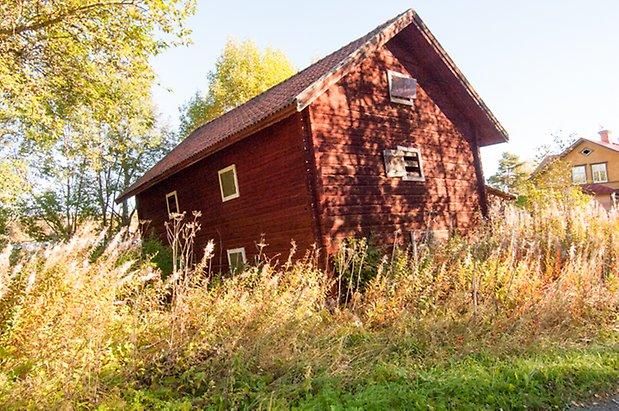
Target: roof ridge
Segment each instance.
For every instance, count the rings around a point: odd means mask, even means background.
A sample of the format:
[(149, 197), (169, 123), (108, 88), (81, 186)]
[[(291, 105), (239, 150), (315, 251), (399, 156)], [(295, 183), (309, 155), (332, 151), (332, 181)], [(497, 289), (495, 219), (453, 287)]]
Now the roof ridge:
[[(299, 112), (313, 101), (316, 97), (311, 94), (316, 85), (325, 87), (322, 83), (335, 74), (340, 69), (342, 69), (355, 60), (355, 58), (366, 50), (362, 50), (372, 43), (391, 26), (399, 21), (407, 15), (416, 15), (414, 9), (410, 8), (404, 12), (376, 27), (365, 35), (349, 43), (332, 54), (335, 54), (340, 51), (365, 38), (368, 38), (350, 53), (330, 70), (317, 79), (300, 93), (296, 96)], [(307, 96), (306, 101), (301, 102), (297, 101)], [(321, 91), (315, 94), (321, 95)]]

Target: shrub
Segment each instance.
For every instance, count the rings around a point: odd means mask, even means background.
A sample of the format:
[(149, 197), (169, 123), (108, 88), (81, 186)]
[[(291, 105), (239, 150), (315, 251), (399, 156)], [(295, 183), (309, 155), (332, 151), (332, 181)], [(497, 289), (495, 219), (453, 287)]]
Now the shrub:
[(167, 278), (173, 273), (172, 253), (171, 248), (152, 236), (151, 236), (142, 241), (141, 255), (144, 259), (150, 261), (156, 268), (160, 270), (162, 278)]

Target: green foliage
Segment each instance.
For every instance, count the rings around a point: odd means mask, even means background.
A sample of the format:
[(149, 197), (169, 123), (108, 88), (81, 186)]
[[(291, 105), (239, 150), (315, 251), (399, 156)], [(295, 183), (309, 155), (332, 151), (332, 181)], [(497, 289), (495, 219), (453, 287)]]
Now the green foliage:
[(612, 345), (606, 346), (596, 346), (583, 350), (574, 349), (565, 351), (531, 352), (499, 358), (492, 352), (471, 354), (448, 361), (433, 361), (429, 364), (404, 357), (393, 357), (369, 366), (369, 374), (352, 383), (346, 384), (335, 378), (318, 388), (314, 393), (291, 404), (302, 409), (499, 409), (539, 409), (564, 408), (566, 398), (585, 398), (590, 394), (587, 390), (601, 391), (613, 389), (619, 374), (616, 368), (619, 362), (614, 350), (619, 347)]
[(175, 142), (174, 134), (157, 128), (153, 108), (148, 100), (150, 94), (144, 95), (144, 89), (134, 88), (129, 81), (108, 81), (106, 93), (115, 96), (108, 101), (106, 114), (101, 118), (90, 108), (85, 106), (75, 107), (62, 132), (53, 140), (42, 146), (27, 140), (22, 141), (22, 149), (31, 161), (30, 174), (38, 182), (30, 193), (23, 197), (19, 212), (34, 238), (45, 236), (60, 239), (70, 238), (83, 221), (93, 218), (99, 219), (103, 227), (113, 230), (129, 223), (133, 213), (130, 205), (126, 202), (118, 206), (114, 203), (114, 199), (170, 149)]
[(205, 123), (244, 103), (253, 97), (293, 75), (297, 70), (283, 53), (276, 49), (266, 48), (263, 53), (251, 39), (241, 42), (233, 39), (229, 39), (222, 53), (218, 59), (214, 70), (208, 73), (209, 89), (205, 96), (198, 92), (181, 108), (179, 133), (183, 138), (190, 134), (193, 130)]
[(348, 238), (339, 242), (336, 254), (334, 256), (334, 266), (338, 287), (338, 302), (347, 301), (356, 293), (361, 292), (365, 289), (367, 284), (375, 278), (382, 271), (383, 253), (381, 249), (374, 245), (371, 239), (365, 238)]
[[(78, 226), (87, 221), (95, 215), (95, 210), (91, 203), (87, 190), (78, 190), (74, 191), (69, 189), (63, 192), (48, 190), (39, 195), (34, 195), (29, 204), (22, 209), (21, 222), (26, 232), (33, 238), (38, 241), (68, 240), (76, 231)], [(81, 180), (85, 176), (81, 174), (75, 176)]]
[(186, 42), (188, 31), (183, 27), (184, 19), (194, 11), (194, 0), (175, 0), (171, 1), (147, 0), (104, 2), (69, 0), (49, 2), (40, 0), (25, 2), (17, 0), (6, 0), (0, 4), (0, 84), (4, 85), (0, 104), (0, 136), (26, 133), (27, 137), (37, 141), (47, 140), (62, 130), (64, 120), (76, 106), (88, 106), (101, 113), (106, 112), (106, 81), (111, 78), (132, 80), (137, 84), (151, 81), (153, 74), (148, 60), (178, 40)]
[(8, 233), (9, 229), (10, 217), (9, 211), (5, 208), (0, 207), (0, 245), (5, 245), (8, 240)]
[(0, 140), (4, 147), (0, 154), (0, 167), (3, 177), (0, 187), (0, 207), (29, 220), (28, 226), (36, 231), (35, 235), (66, 239), (72, 235), (81, 221), (95, 214), (108, 229), (129, 223), (132, 212), (129, 203), (116, 207), (112, 200), (168, 149), (171, 134), (157, 130), (154, 111), (150, 101), (150, 87), (154, 78), (149, 59), (171, 45), (188, 41), (188, 32), (183, 26), (185, 20), (194, 10), (194, 0), (144, 0), (113, 2), (66, 0), (50, 2), (8, 0), (0, 4), (0, 83), (3, 87), (0, 103)]
[(547, 165), (542, 173), (539, 173), (533, 178), (522, 185), (521, 196), (519, 203), (529, 209), (559, 206), (568, 210), (574, 207), (578, 209), (591, 201), (591, 196), (584, 194), (580, 186), (573, 183), (571, 173), (572, 165), (560, 159), (556, 159)]
[(527, 169), (526, 163), (521, 161), (518, 155), (507, 152), (504, 152), (499, 162), (498, 172), (487, 179), (490, 186), (509, 193), (519, 193), (522, 189), (530, 173)]
[(172, 252), (169, 246), (164, 245), (157, 239), (151, 236), (142, 242), (142, 254), (143, 258), (151, 262), (155, 267), (161, 271), (161, 274), (164, 279), (169, 277), (173, 271), (173, 263)]
[(14, 142), (6, 142), (3, 148), (0, 152), (0, 189), (0, 245), (9, 240), (9, 229), (10, 223), (14, 221), (18, 213), (19, 205), (18, 199), (25, 193), (28, 193), (31, 187), (27, 180), (27, 168), (25, 162), (16, 151)]

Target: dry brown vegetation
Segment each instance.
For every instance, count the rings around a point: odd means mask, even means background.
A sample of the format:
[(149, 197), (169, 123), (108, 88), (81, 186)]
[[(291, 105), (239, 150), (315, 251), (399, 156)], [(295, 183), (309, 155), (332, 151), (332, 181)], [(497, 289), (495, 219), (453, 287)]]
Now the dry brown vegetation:
[[(526, 210), (509, 206), (479, 230), (474, 241), (456, 237), (442, 244), (422, 244), (414, 251), (395, 246), (383, 257), (361, 240), (342, 245), (333, 281), (315, 266), (315, 253), (308, 253), (304, 259), (275, 266), (265, 259), (249, 266), (239, 275), (224, 278), (209, 275), (206, 261), (197, 269), (184, 269), (164, 280), (148, 258), (142, 258), (138, 237), (122, 232), (109, 241), (86, 226), (71, 240), (32, 255), (12, 256), (9, 248), (0, 255), (0, 403), (5, 408), (187, 409), (191, 407), (233, 408), (344, 407), (395, 408), (408, 404), (419, 408), (514, 407), (547, 408), (586, 394), (589, 389), (608, 388), (617, 381), (617, 309), (619, 305), (619, 213), (607, 213), (582, 197), (553, 201), (546, 199)], [(391, 396), (404, 402), (378, 403)], [(329, 291), (339, 289), (340, 305)], [(557, 369), (547, 365), (558, 358)]]

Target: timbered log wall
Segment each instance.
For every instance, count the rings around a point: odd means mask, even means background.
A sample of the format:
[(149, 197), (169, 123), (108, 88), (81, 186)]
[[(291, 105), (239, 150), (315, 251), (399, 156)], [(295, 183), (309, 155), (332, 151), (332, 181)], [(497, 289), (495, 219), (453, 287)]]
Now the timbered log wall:
[[(476, 224), (485, 205), (479, 188), (483, 186), (475, 132), (469, 124), (468, 114), (457, 111), (449, 90), (444, 89), (440, 80), (432, 78), (431, 67), (398, 36), (371, 55), (299, 113), (294, 114), (198, 162), (139, 194), (137, 200), (140, 220), (150, 220), (148, 228), (165, 241), (164, 222), (168, 220), (165, 195), (176, 190), (181, 211), (200, 210), (202, 228), (196, 240), (197, 257), (210, 238), (216, 242), (214, 269), (227, 270), (227, 249), (244, 247), (249, 260), (257, 254), (256, 243), (265, 235), (267, 255), (286, 259), (293, 239), (297, 242), (298, 257), (314, 243), (332, 253), (338, 239), (363, 235), (371, 236), (377, 244), (391, 244), (396, 230), (400, 239), (409, 240), (411, 231), (421, 234), (430, 231), (441, 238), (454, 228), (467, 232)], [(395, 148), (399, 145), (421, 149), (425, 181), (419, 182), (386, 177), (382, 150)], [(390, 102), (387, 70), (410, 74), (413, 78), (422, 72), (414, 107)], [(221, 201), (217, 171), (236, 163), (240, 197), (226, 202)]]
[[(256, 245), (264, 234), (267, 246), (264, 250), (268, 256), (286, 260), (291, 248), (291, 240), (296, 240), (299, 256), (315, 242), (307, 174), (308, 167), (302, 132), (304, 123), (301, 114), (295, 114), (198, 162), (145, 191), (137, 196), (139, 219), (149, 221), (145, 231), (152, 231), (165, 243), (165, 231), (164, 222), (168, 220), (165, 197), (168, 192), (176, 191), (180, 210), (190, 214), (195, 210), (202, 212), (200, 220), (202, 228), (196, 239), (196, 256), (201, 259), (201, 251), (210, 239), (215, 240), (214, 270), (227, 270), (227, 249), (245, 247), (248, 260), (255, 256), (257, 251)], [(236, 166), (240, 197), (222, 203), (217, 171), (232, 164)]]
[[(426, 92), (424, 83), (419, 82), (414, 107), (390, 102), (387, 70), (410, 74), (413, 78), (423, 67), (413, 59), (404, 60), (396, 58), (397, 46), (393, 41), (368, 57), (350, 73), (330, 88), (308, 107), (314, 146), (320, 215), (320, 231), (328, 251), (333, 249), (335, 240), (350, 236), (369, 235), (380, 244), (393, 242), (395, 230), (400, 230), (400, 238), (410, 239), (410, 232), (429, 230), (442, 237), (453, 227), (467, 232), (479, 218), (480, 203), (474, 153), (478, 149), (473, 133), (466, 129), (467, 122), (462, 118), (457, 118), (460, 129), (447, 117), (433, 98), (440, 99), (442, 106), (453, 105), (446, 92), (436, 85), (432, 85), (432, 97)], [(383, 159), (383, 149), (394, 149), (397, 145), (415, 147), (421, 149), (425, 181), (419, 182), (386, 177)], [(426, 71), (424, 78), (432, 78)]]

